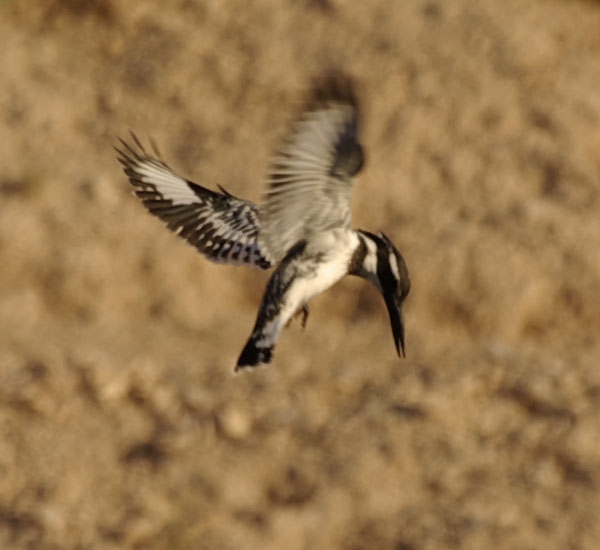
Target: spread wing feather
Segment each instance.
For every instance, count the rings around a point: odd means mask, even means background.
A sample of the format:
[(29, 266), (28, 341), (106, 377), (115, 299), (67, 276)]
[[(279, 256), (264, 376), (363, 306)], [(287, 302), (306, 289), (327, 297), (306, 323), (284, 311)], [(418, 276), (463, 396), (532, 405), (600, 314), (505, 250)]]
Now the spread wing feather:
[(272, 265), (271, 259), (257, 241), (261, 226), (257, 205), (235, 197), (221, 188), (221, 193), (212, 191), (176, 175), (161, 158), (153, 143), (153, 156), (147, 152), (136, 136), (132, 133), (132, 145), (121, 139), (121, 148), (116, 148), (120, 161), (136, 195), (150, 212), (165, 222), (168, 228), (184, 238), (210, 260), (221, 263), (242, 264), (267, 269)]
[(263, 200), (261, 241), (276, 261), (280, 261), (291, 248), (302, 239), (310, 238), (312, 234), (334, 228), (350, 226), (350, 204), (353, 178), (360, 170), (363, 164), (363, 151), (358, 139), (358, 106), (351, 81), (337, 73), (317, 82), (313, 89), (312, 96), (271, 160), (268, 189)]

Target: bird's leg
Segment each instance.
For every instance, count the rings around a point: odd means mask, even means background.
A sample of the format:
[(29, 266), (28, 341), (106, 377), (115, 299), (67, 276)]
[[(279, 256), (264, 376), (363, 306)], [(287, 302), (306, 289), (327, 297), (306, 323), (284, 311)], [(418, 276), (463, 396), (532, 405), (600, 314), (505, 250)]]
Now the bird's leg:
[(286, 325), (286, 328), (289, 327), (293, 319), (295, 319), (301, 315), (302, 315), (301, 324), (302, 328), (305, 329), (308, 317), (310, 312), (307, 304), (303, 303), (302, 305), (294, 314), (289, 320)]
[(303, 316), (301, 321), (301, 325), (304, 330), (306, 326), (310, 311), (308, 305), (305, 303), (302, 304), (302, 309), (297, 312), (297, 315), (300, 315), (301, 311)]

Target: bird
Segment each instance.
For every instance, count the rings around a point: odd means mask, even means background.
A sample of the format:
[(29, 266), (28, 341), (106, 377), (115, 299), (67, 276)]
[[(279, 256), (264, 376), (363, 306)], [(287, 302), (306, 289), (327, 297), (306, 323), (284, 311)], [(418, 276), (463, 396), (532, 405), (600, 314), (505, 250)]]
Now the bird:
[(347, 275), (358, 276), (372, 283), (383, 297), (389, 316), (395, 347), (399, 357), (405, 357), (405, 330), (403, 305), (411, 286), (407, 265), (401, 253), (385, 234), (351, 228), (351, 196), (354, 183), (365, 162), (365, 152), (359, 140), (360, 110), (354, 79), (342, 72), (334, 71), (314, 79), (307, 98), (271, 157), (268, 169), (267, 187), (260, 205), (235, 196), (219, 185), (217, 192), (177, 175), (164, 160), (153, 140), (149, 151), (132, 131), (129, 140), (121, 139), (115, 150), (133, 191), (149, 212), (166, 223), (168, 228), (186, 240), (211, 261), (274, 270), (267, 284), (251, 334), (238, 358), (235, 371), (269, 364), (283, 328), (297, 315), (303, 314), (302, 327), (306, 325), (309, 314), (308, 301), (332, 286)]

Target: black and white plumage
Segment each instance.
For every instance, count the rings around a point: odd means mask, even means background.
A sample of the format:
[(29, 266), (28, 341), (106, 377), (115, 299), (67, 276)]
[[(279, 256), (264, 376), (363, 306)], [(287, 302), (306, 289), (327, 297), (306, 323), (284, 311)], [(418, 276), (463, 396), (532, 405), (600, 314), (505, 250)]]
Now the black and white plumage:
[(358, 107), (354, 91), (350, 81), (344, 78), (331, 78), (319, 82), (290, 131), (272, 157), (269, 173), (269, 185), (264, 197), (262, 215), (264, 226), (262, 239), (277, 261), (281, 260), (296, 243), (303, 239), (310, 239), (312, 234), (322, 233), (330, 229), (350, 228), (350, 207), (353, 178), (360, 170), (364, 162), (363, 151), (357, 138), (358, 128)]
[(384, 298), (389, 315), (396, 348), (400, 356), (405, 356), (405, 338), (402, 305), (410, 289), (410, 281), (407, 268), (403, 258), (391, 241), (383, 234), (376, 235), (360, 230), (335, 229), (315, 236), (311, 241), (303, 240), (294, 246), (276, 269), (267, 286), (252, 334), (241, 354), (236, 369), (259, 364), (268, 364), (282, 328), (286, 326), (293, 315), (300, 311), (304, 312), (304, 325), (308, 312), (307, 302), (310, 298), (322, 292), (347, 275), (354, 275), (368, 280), (376, 286)]
[(210, 260), (266, 268), (277, 266), (267, 286), (252, 334), (239, 358), (236, 369), (269, 363), (281, 331), (296, 313), (303, 310), (306, 322), (309, 299), (333, 285), (346, 275), (356, 275), (371, 281), (381, 292), (387, 306), (398, 355), (404, 355), (404, 328), (402, 304), (410, 289), (408, 272), (402, 256), (387, 236), (351, 229), (350, 203), (354, 178), (364, 164), (363, 150), (358, 140), (359, 110), (352, 83), (347, 77), (336, 74), (317, 81), (308, 101), (271, 160), (268, 186), (261, 207), (225, 192), (217, 193), (174, 174), (162, 159), (156, 148), (150, 155), (132, 133), (132, 145), (122, 140), (118, 157), (137, 195), (149, 211), (166, 222), (168, 227), (186, 239)]
[(217, 193), (176, 175), (162, 159), (155, 145), (152, 157), (133, 133), (131, 145), (121, 139), (121, 148), (116, 148), (119, 160), (122, 164), (136, 195), (151, 213), (166, 222), (168, 228), (184, 238), (210, 260), (220, 263), (245, 264), (265, 269), (272, 267), (272, 258), (259, 246), (260, 220), (259, 209), (254, 203), (235, 197), (221, 187), (221, 193)]

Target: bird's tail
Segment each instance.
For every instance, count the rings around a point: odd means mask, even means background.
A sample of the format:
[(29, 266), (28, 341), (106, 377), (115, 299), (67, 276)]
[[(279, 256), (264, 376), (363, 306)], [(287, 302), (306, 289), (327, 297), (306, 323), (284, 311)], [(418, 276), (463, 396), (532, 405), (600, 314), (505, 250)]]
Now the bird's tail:
[(259, 343), (259, 339), (252, 335), (243, 350), (238, 360), (235, 370), (237, 372), (242, 369), (253, 367), (260, 365), (265, 365), (269, 363), (272, 357), (273, 345), (270, 346)]

